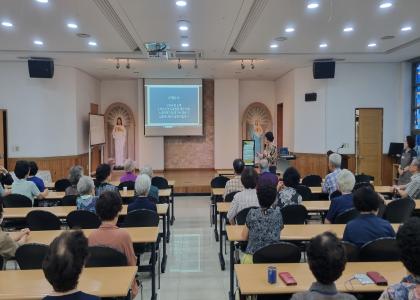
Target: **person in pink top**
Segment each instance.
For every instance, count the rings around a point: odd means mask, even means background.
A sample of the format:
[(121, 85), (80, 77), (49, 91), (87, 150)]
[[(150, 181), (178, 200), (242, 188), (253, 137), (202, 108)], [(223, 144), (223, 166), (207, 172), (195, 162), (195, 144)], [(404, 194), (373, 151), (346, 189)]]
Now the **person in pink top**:
[[(107, 246), (123, 253), (127, 259), (128, 265), (133, 266), (137, 266), (137, 258), (134, 252), (132, 240), (128, 232), (124, 229), (118, 227), (117, 224), (119, 214), (122, 209), (122, 201), (120, 195), (111, 191), (107, 191), (102, 193), (96, 203), (96, 212), (102, 222), (99, 228), (93, 231), (88, 238), (89, 246)], [(132, 293), (133, 300), (138, 293), (138, 286), (136, 281), (134, 279), (131, 287)]]

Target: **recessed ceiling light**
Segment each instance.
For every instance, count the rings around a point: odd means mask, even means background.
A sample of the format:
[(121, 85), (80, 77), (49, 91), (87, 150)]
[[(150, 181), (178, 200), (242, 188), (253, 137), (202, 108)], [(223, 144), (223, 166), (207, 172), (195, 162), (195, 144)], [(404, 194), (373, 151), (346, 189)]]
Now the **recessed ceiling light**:
[(382, 9), (389, 8), (393, 6), (392, 2), (387, 2), (389, 1), (381, 3), (379, 7)]
[(328, 47), (328, 44), (326, 43), (322, 43), (318, 46), (321, 48), (325, 48)]
[(36, 45), (43, 45), (44, 44), (43, 41), (39, 40), (35, 40), (32, 42)]
[(176, 1), (176, 5), (182, 7), (186, 6), (187, 4), (187, 2), (182, 0), (178, 0), (180, 1)]
[(352, 32), (354, 30), (353, 27), (346, 27), (342, 30), (345, 32)]
[(88, 44), (88, 45), (93, 46), (97, 46), (97, 42), (93, 41), (89, 41)]
[(184, 31), (188, 31), (189, 27), (186, 25), (180, 25), (179, 28), (179, 30)]
[(368, 47), (372, 48), (377, 46), (377, 44), (375, 43), (370, 43), (369, 42)]
[(412, 27), (410, 26), (404, 26), (406, 27), (402, 27), (401, 30), (401, 31), (405, 32), (403, 31), (411, 31), (412, 29)]
[(13, 24), (12, 23), (7, 21), (3, 21), (1, 24), (2, 26), (7, 27), (13, 27)]
[(189, 43), (185, 42), (180, 45), (183, 47), (189, 47)]
[(295, 30), (295, 28), (291, 27), (287, 27), (285, 30), (285, 32), (290, 33), (294, 32)]
[(307, 8), (310, 9), (314, 9), (319, 7), (319, 3), (315, 2), (310, 2), (309, 4), (308, 2)]
[(74, 23), (69, 23), (68, 22), (67, 27), (73, 29), (77, 29), (78, 27), (78, 25)]
[(36, 0), (37, 2), (42, 3), (48, 3), (48, 0)]
[(278, 48), (278, 44), (271, 44), (270, 47), (271, 48), (273, 49)]

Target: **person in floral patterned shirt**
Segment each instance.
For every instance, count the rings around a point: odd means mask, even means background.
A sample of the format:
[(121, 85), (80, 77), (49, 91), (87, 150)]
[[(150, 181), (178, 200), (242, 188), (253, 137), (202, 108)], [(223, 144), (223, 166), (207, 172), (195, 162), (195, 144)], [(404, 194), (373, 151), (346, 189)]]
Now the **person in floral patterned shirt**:
[(379, 299), (382, 300), (420, 300), (420, 222), (420, 218), (416, 217), (412, 217), (399, 228), (396, 239), (401, 252), (401, 260), (409, 273), (409, 275), (403, 278), (401, 282), (391, 286), (385, 290)]
[(263, 159), (267, 159), (270, 167), (270, 172), (275, 173), (276, 173), (277, 159), (277, 148), (275, 144), (274, 143), (274, 136), (272, 132), (271, 131), (265, 133), (265, 142), (264, 149), (263, 153), (258, 153), (259, 158)]

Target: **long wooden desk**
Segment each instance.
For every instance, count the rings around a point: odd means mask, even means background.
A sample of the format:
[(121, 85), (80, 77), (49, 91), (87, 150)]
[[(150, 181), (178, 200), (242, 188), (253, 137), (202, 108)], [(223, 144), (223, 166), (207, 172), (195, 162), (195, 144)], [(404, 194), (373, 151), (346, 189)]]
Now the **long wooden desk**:
[[(65, 192), (60, 192), (50, 191), (45, 199), (48, 200), (54, 200), (61, 199), (65, 196)], [(122, 198), (129, 198), (134, 197), (134, 190), (128, 190), (126, 191), (120, 191), (120, 194)], [(159, 190), (159, 197), (170, 197), (171, 195), (171, 189), (169, 188), (167, 189), (165, 189)]]
[[(246, 295), (271, 294), (291, 294), (293, 293), (307, 291), (315, 279), (311, 272), (307, 263), (291, 263), (289, 264), (239, 264), (235, 265), (235, 270), (241, 294)], [(341, 277), (336, 282), (337, 290), (343, 292), (380, 292), (387, 288), (387, 286), (379, 286), (375, 284), (363, 285), (356, 280), (351, 280), (351, 285), (345, 282), (352, 278), (357, 273), (365, 273), (369, 271), (376, 271), (383, 275), (388, 281), (389, 285), (400, 282), (403, 277), (406, 276), (407, 272), (401, 262), (353, 262), (347, 264), (345, 269)], [(278, 272), (283, 271), (290, 272), (292, 276), (296, 279), (298, 285), (292, 286), (287, 286), (277, 277), (277, 283), (271, 285), (267, 281), (267, 266), (275, 266)]]
[[(137, 272), (137, 266), (126, 266), (128, 267), (84, 268), (79, 280), (78, 288), (87, 293), (102, 297), (125, 297)], [(0, 271), (0, 299), (14, 300), (41, 299), (53, 291), (52, 287), (45, 278), (44, 274), (42, 270), (10, 270), (6, 271)]]
[[(386, 194), (392, 193), (392, 187), (390, 186), (374, 186), (376, 192)], [(314, 194), (319, 194), (323, 193), (322, 191), (322, 187), (310, 187), (311, 192)]]

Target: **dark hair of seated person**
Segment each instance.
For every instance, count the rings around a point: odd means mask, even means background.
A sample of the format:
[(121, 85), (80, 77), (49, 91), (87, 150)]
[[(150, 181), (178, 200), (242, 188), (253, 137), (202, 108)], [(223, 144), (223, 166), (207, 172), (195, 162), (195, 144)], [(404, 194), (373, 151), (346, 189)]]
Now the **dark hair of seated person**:
[(243, 160), (241, 159), (235, 159), (233, 162), (233, 167), (236, 174), (241, 174), (243, 172), (245, 165)]
[(373, 190), (369, 187), (362, 187), (358, 189), (353, 193), (353, 203), (355, 208), (360, 212), (368, 212), (377, 211), (379, 208), (381, 201), (381, 200), (378, 194)]
[(35, 161), (30, 161), (29, 164), (30, 169), (29, 174), (31, 176), (35, 176), (38, 172), (38, 167)]
[(283, 175), (283, 181), (285, 186), (288, 187), (293, 187), (293, 188), (299, 185), (301, 177), (300, 176), (299, 172), (294, 167), (290, 167), (286, 169)]
[(401, 260), (404, 265), (408, 271), (416, 277), (420, 276), (420, 218), (418, 217), (411, 217), (400, 227), (396, 235), (397, 244), (401, 252)]
[(245, 167), (241, 175), (241, 182), (243, 185), (245, 189), (255, 189), (257, 185), (258, 175), (254, 168), (252, 167)]
[(101, 183), (106, 180), (105, 179), (109, 177), (111, 173), (111, 169), (110, 165), (106, 164), (100, 164), (96, 169), (96, 176), (95, 174), (96, 180), (100, 183)]
[(96, 213), (102, 221), (110, 221), (114, 219), (122, 209), (122, 201), (120, 196), (118, 193), (111, 191), (106, 191), (100, 195), (96, 203)]
[(269, 184), (264, 184), (266, 185), (259, 186), (257, 189), (257, 196), (260, 207), (264, 209), (267, 209), (271, 207), (275, 200), (277, 195), (277, 191), (276, 187)]
[(354, 192), (359, 189), (365, 187), (365, 188), (369, 188), (373, 190), (374, 190), (374, 186), (369, 182), (359, 182), (355, 183), (355, 185), (353, 189), (353, 193)]
[(25, 178), (26, 174), (27, 176), (30, 170), (30, 167), (28, 162), (24, 160), (18, 160), (15, 165), (14, 172), (16, 176), (18, 179), (22, 179)]
[(44, 259), (42, 266), (43, 271), (46, 278), (56, 292), (65, 292), (73, 290), (77, 287), (79, 276), (85, 263), (86, 258), (88, 254), (88, 241), (81, 230), (74, 231), (65, 231), (60, 236), (56, 237), (50, 245), (49, 249)]
[(336, 235), (330, 232), (326, 232), (311, 239), (311, 240), (307, 248), (308, 263), (311, 271), (318, 282), (327, 285), (334, 283), (342, 274), (345, 268), (346, 262), (346, 257), (344, 248), (342, 244), (336, 236)]
[(265, 137), (269, 142), (273, 142), (274, 140), (274, 136), (272, 132), (270, 131), (265, 133)]

